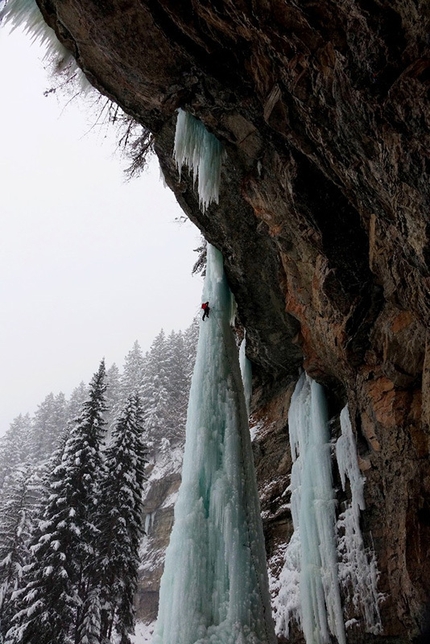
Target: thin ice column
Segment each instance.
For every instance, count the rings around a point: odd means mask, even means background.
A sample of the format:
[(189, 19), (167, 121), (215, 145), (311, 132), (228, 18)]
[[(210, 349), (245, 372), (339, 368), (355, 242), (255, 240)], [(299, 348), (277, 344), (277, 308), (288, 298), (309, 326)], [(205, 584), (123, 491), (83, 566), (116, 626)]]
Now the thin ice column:
[(264, 544), (245, 402), (236, 346), (230, 325), (231, 296), (224, 274), (221, 254), (214, 247), (208, 247), (208, 265), (203, 298), (211, 307), (209, 319), (201, 323), (196, 363), (189, 402), (182, 481), (175, 510), (175, 520), (161, 584), (159, 613), (153, 640), (154, 644), (270, 644), (275, 641), (268, 588)]
[[(365, 509), (364, 493), (363, 489), (365, 480), (359, 469), (355, 441), (348, 409), (346, 406), (342, 411), (340, 416), (341, 434), (336, 444), (336, 455), (343, 491), (347, 487), (346, 482), (348, 478), (351, 495), (351, 500), (339, 517), (337, 525), (339, 533), (338, 551), (340, 556), (339, 567), (339, 575), (340, 583), (349, 594), (349, 598), (352, 608), (363, 617), (366, 631), (377, 635), (382, 629), (379, 606), (384, 596), (376, 591), (379, 575), (375, 554), (369, 549), (365, 548), (360, 526), (360, 512)], [(352, 619), (352, 624), (357, 621)]]

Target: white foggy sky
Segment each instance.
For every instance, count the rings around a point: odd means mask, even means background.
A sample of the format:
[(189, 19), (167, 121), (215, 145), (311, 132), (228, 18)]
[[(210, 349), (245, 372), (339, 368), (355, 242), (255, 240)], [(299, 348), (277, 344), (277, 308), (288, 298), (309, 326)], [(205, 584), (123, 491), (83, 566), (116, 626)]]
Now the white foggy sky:
[(67, 396), (81, 380), (88, 382), (104, 356), (108, 367), (115, 361), (119, 367), (135, 340), (146, 350), (162, 327), (167, 332), (186, 328), (199, 308), (202, 280), (190, 275), (200, 234), (192, 224), (179, 225), (173, 221), (181, 212), (172, 194), (159, 179), (158, 165), (154, 162), (141, 178), (125, 183), (123, 171), (127, 164), (115, 150), (115, 137), (95, 128), (88, 133), (97, 117), (77, 102), (66, 106), (66, 97), (43, 96), (43, 91), (51, 86), (40, 59), (41, 51), (23, 35), (0, 27), (0, 196), (0, 435), (18, 413), (32, 412), (48, 393), (63, 391)]

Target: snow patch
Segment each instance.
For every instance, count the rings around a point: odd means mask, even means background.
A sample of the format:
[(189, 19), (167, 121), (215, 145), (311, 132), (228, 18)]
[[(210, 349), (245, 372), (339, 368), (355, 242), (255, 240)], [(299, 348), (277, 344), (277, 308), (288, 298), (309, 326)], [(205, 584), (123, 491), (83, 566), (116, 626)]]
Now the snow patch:
[(146, 624), (143, 622), (137, 622), (136, 625), (135, 632), (134, 636), (130, 637), (132, 644), (145, 644), (151, 642), (154, 629), (155, 622), (150, 624)]

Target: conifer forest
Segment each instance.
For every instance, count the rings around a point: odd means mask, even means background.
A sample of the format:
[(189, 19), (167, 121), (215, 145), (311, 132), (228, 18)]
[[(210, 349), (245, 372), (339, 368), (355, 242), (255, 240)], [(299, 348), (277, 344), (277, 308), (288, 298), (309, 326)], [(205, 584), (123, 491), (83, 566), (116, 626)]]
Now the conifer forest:
[(114, 364), (108, 368), (101, 361), (89, 384), (79, 383), (68, 399), (63, 393), (47, 395), (33, 415), (22, 414), (13, 420), (0, 442), (0, 643), (72, 644), (115, 641), (128, 644), (135, 627), (135, 597), (140, 561), (139, 548), (144, 534), (143, 493), (147, 462), (154, 463), (162, 446), (183, 444), (188, 396), (195, 355), (197, 324), (193, 323), (185, 332), (159, 333), (145, 355), (136, 341), (125, 358), (122, 371)]

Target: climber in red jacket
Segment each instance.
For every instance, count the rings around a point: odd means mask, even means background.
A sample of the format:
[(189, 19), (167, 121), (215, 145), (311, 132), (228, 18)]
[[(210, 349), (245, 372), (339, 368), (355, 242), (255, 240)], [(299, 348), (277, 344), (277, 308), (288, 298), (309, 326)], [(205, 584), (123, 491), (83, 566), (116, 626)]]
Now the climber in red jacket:
[(202, 302), (201, 308), (203, 309), (203, 313), (202, 322), (203, 320), (204, 322), (205, 318), (209, 317), (210, 308), (209, 306), (209, 302), (205, 302), (203, 304)]

